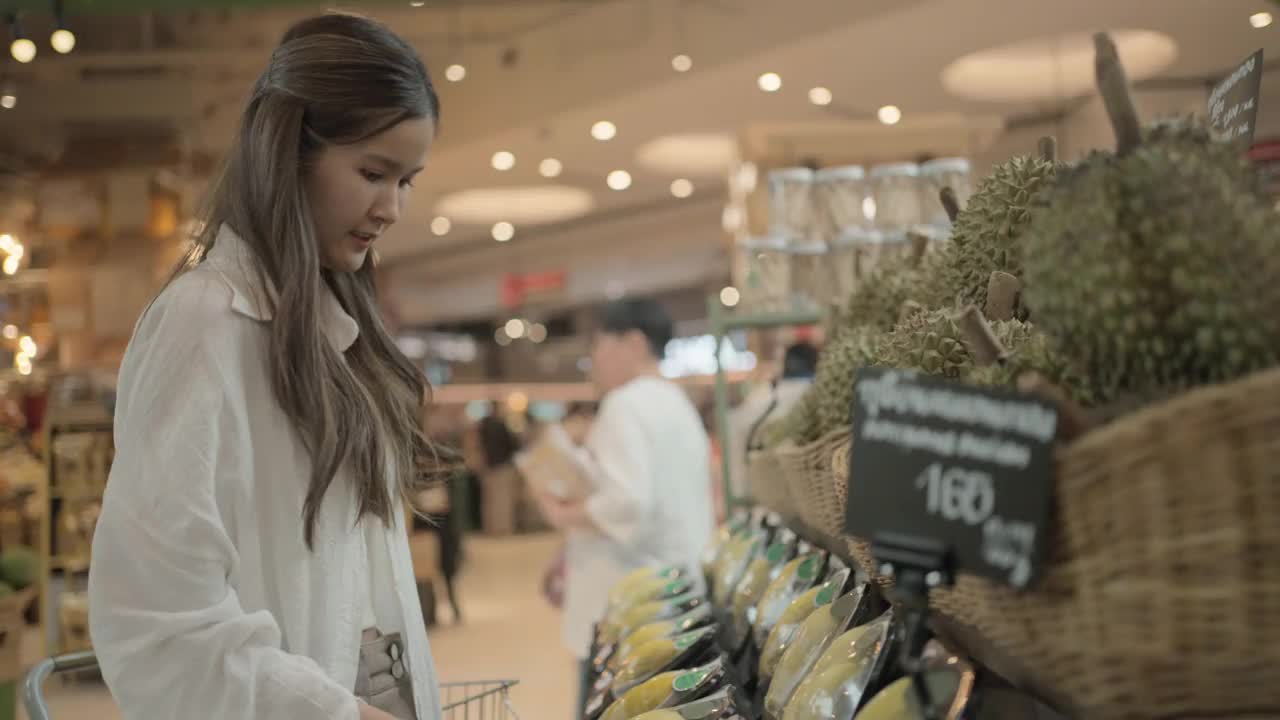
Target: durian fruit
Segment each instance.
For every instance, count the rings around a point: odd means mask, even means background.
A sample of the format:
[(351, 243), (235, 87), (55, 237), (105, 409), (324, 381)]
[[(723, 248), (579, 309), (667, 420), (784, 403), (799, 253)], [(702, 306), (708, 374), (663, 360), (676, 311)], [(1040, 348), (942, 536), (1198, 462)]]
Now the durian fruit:
[(905, 303), (912, 301), (930, 305), (935, 298), (930, 291), (926, 291), (932, 278), (926, 273), (925, 253), (920, 249), (913, 252), (891, 256), (880, 263), (861, 280), (857, 288), (850, 296), (842, 316), (846, 327), (866, 327), (887, 331), (891, 330), (899, 320)]
[(1017, 386), (1018, 378), (1029, 372), (1036, 372), (1066, 392), (1067, 397), (1087, 408), (1096, 402), (1096, 392), (1090, 379), (1077, 368), (1067, 355), (1055, 347), (1051, 339), (1031, 323), (1014, 320), (998, 321), (991, 324), (992, 331), (1008, 354), (1004, 362), (981, 367), (972, 367), (964, 376), (965, 381), (978, 385), (1013, 388)]
[(830, 342), (820, 356), (812, 389), (815, 419), (804, 428), (805, 432), (799, 436), (802, 444), (815, 441), (826, 433), (836, 429), (849, 426), (851, 409), (854, 375), (858, 370), (872, 363), (876, 337), (883, 333), (871, 327), (850, 328)]
[[(1052, 137), (1042, 140), (1040, 156), (1019, 156), (995, 167), (991, 175), (979, 183), (964, 209), (954, 218), (951, 239), (942, 252), (937, 268), (947, 301), (961, 307), (973, 304), (980, 308), (984, 306), (991, 272), (999, 270), (1018, 278), (1022, 276), (1022, 239), (1031, 217), (1031, 211), (1038, 194), (1051, 185), (1058, 168)], [(1026, 308), (1015, 308), (1016, 317), (1026, 318)]]
[(949, 310), (931, 310), (910, 315), (889, 334), (881, 337), (873, 351), (873, 365), (884, 367), (917, 370), (930, 375), (958, 379), (973, 366), (973, 360), (965, 343), (963, 332), (953, 312)]
[(1256, 192), (1257, 182), (1237, 146), (1215, 140), (1206, 128), (1184, 122), (1141, 130), (1113, 42), (1104, 34), (1095, 35), (1099, 85), (1118, 141), (1116, 154), (1094, 153), (1069, 172), (1061, 174), (1025, 234), (1026, 300), (1037, 323), (1099, 387), (1101, 401), (1154, 396), (1192, 386), (1229, 380), (1277, 364), (1280, 346), (1280, 225), (1276, 214)]

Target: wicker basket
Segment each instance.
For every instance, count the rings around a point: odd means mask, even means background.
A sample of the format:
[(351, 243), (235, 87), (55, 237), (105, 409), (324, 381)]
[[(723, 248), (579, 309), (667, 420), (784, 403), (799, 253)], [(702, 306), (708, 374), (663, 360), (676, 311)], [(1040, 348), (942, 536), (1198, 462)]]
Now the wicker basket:
[(824, 534), (837, 537), (842, 533), (844, 524), (844, 502), (836, 495), (832, 462), (835, 447), (849, 442), (849, 430), (840, 430), (829, 433), (818, 440), (797, 449), (799, 464), (788, 476), (793, 500), (800, 519), (808, 526)]
[[(843, 527), (837, 535), (844, 539), (849, 554), (863, 572), (874, 582), (886, 589), (893, 587), (893, 578), (880, 574), (871, 550), (871, 543), (865, 539), (844, 534)], [(832, 461), (833, 483), (839, 505), (843, 508), (847, 502), (849, 479), (849, 460), (851, 449), (851, 437), (834, 451)]]
[(779, 513), (785, 517), (795, 517), (795, 509), (790, 497), (790, 491), (783, 465), (776, 449), (754, 451), (749, 454), (746, 470), (749, 487), (753, 499), (756, 504)]
[(932, 593), (936, 610), (981, 634), (994, 654), (1013, 660), (1034, 684), (1068, 700), (1074, 714), (1089, 717), (1181, 718), (1255, 714), (1274, 718), (1280, 706), (1280, 370), (1272, 370), (1228, 384), (1199, 389), (1118, 420), (1083, 437), (1057, 454), (1056, 521), (1049, 539), (1046, 574), (1033, 591), (1021, 593), (964, 575), (953, 589)]

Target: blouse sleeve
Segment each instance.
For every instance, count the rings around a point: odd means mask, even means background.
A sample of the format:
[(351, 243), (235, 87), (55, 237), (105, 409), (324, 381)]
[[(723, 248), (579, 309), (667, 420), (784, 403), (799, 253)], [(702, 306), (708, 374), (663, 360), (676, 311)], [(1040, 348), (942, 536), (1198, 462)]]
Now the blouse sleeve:
[(228, 464), (219, 462), (243, 431), (226, 400), (238, 377), (219, 358), (218, 328), (232, 321), (225, 305), (211, 308), (205, 297), (153, 306), (138, 328), (121, 372), (116, 417), (116, 455), (94, 538), (89, 587), (91, 636), (107, 683), (125, 718), (161, 720), (197, 717), (239, 718), (249, 720), (357, 719), (358, 711), (354, 693), (331, 680), (315, 661), (284, 651), (280, 628), (268, 612), (245, 612), (228, 580), (240, 560), (216, 501), (215, 486), (235, 480), (224, 477)]

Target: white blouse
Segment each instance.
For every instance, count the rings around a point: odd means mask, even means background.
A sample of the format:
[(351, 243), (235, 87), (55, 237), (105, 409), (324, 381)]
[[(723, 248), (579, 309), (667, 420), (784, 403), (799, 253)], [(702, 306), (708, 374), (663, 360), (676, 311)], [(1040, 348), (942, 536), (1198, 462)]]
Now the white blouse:
[[(244, 241), (224, 227), (206, 261), (168, 286), (139, 322), (121, 368), (115, 422), (116, 454), (94, 540), (89, 586), (91, 635), (108, 685), (125, 719), (234, 718), (241, 720), (356, 720), (355, 684), (364, 613), (371, 586), (384, 589), (371, 598), (380, 630), (403, 633), (419, 720), (437, 720), (441, 715), (437, 680), (416, 589), (403, 510), (395, 512), (390, 530), (378, 524), (367, 552), (350, 482), (341, 472), (322, 502), (312, 552), (303, 541), (302, 507), (310, 476), (309, 454), (273, 395), (268, 362), (270, 306), (252, 270), (254, 258)], [(320, 300), (323, 329), (336, 351), (353, 345), (360, 329), (327, 289)]]

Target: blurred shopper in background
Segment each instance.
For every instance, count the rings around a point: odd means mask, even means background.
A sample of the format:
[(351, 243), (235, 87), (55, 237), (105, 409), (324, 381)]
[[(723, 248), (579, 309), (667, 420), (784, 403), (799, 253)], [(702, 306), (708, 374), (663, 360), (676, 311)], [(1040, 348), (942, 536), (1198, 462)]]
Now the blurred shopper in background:
[(565, 645), (582, 663), (588, 662), (591, 629), (606, 610), (608, 589), (629, 572), (642, 566), (681, 564), (695, 573), (699, 555), (713, 534), (713, 509), (708, 477), (709, 456), (708, 441), (700, 416), (682, 388), (660, 376), (658, 364), (673, 333), (673, 322), (661, 304), (645, 299), (613, 301), (602, 309), (592, 347), (592, 374), (602, 396), (597, 416), (586, 436), (583, 460), (594, 482), (594, 492), (586, 499), (566, 501), (547, 494), (539, 496), (544, 513), (550, 524), (566, 532), (563, 638)]
[(436, 456), (421, 429), (426, 378), (400, 351), (382, 324), (376, 301), (374, 243), (398, 219), (435, 135), (440, 106), (425, 66), (413, 48), (383, 25), (354, 15), (333, 13), (302, 20), (288, 30), (250, 94), (236, 139), (189, 257), (139, 321), (121, 368), (115, 422), (117, 450), (93, 544), (89, 586), (91, 636), (106, 681), (123, 717), (174, 720), (197, 717), (245, 720), (436, 720), (442, 712), (435, 670), (417, 594), (402, 497), (415, 495)]

